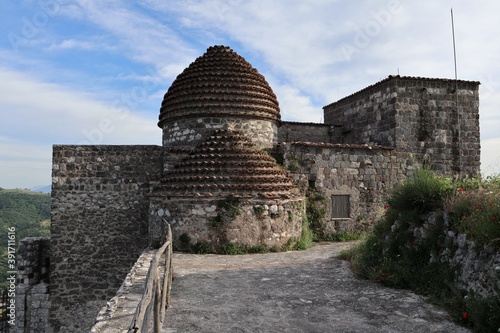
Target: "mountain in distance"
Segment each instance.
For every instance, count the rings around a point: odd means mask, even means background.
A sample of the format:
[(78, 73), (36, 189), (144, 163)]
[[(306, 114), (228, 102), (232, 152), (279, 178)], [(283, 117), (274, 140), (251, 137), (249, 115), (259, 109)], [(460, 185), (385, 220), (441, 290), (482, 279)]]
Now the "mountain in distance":
[(51, 193), (51, 185), (37, 185), (39, 186), (35, 186), (30, 189), (31, 191), (36, 192), (47, 193)]

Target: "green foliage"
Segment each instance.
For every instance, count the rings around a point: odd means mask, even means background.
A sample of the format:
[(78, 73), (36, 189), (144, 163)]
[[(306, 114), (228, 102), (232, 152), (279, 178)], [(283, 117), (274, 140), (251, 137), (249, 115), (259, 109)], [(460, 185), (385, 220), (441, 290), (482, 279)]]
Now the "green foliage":
[(299, 164), (296, 156), (295, 153), (292, 153), (289, 160), (287, 167), (289, 171), (294, 171), (298, 169), (299, 168)]
[[(293, 250), (295, 245), (297, 242), (297, 240), (293, 237), (292, 237), (288, 239), (287, 243), (282, 246), (281, 249), (284, 252)], [(281, 250), (279, 250), (275, 252), (279, 252)]]
[(183, 244), (189, 244), (191, 240), (191, 237), (186, 233), (184, 233), (179, 236), (179, 241)]
[[(19, 241), (26, 237), (50, 237), (51, 199), (51, 195), (23, 190), (8, 190), (4, 189), (0, 191), (0, 258), (7, 258), (7, 236), (8, 228), (15, 227), (16, 231), (16, 248)], [(7, 274), (6, 261), (0, 265), (0, 290), (8, 286), (6, 280)]]
[(500, 250), (500, 188), (497, 188), (498, 183), (492, 182), (482, 182), (476, 187), (459, 187), (454, 195), (448, 198), (446, 202), (445, 208), (450, 214), (451, 222), (456, 230), (461, 233), (465, 233), (469, 239), (474, 240), (479, 250), (488, 245)]
[(312, 244), (313, 238), (313, 234), (310, 228), (309, 227), (309, 223), (306, 215), (303, 215), (302, 220), (302, 229), (301, 236), (298, 242), (295, 244), (294, 249), (299, 250), (304, 250), (310, 248)]
[(464, 324), (473, 324), (473, 328), (474, 332), (500, 332), (500, 298), (496, 297), (485, 298), (478, 298), (472, 295), (465, 298), (465, 313), (467, 313), (467, 318), (462, 318)]
[(192, 252), (196, 254), (205, 254), (214, 253), (212, 246), (207, 243), (203, 242), (196, 242), (192, 247)]
[(314, 190), (309, 190), (306, 197), (306, 215), (309, 222), (309, 226), (313, 233), (316, 238), (320, 239), (324, 236), (326, 209), (326, 198), (320, 193)]
[(431, 171), (424, 168), (418, 168), (414, 175), (404, 182), (394, 187), (388, 199), (388, 203), (390, 207), (398, 211), (413, 210), (423, 213), (442, 208), (445, 197), (449, 194), (452, 187), (449, 180), (440, 178)]
[(213, 218), (211, 224), (214, 229), (218, 229), (222, 227), (224, 225), (224, 221), (223, 217), (219, 214)]
[(264, 207), (265, 206), (259, 205), (257, 206), (253, 206), (253, 211), (257, 217), (262, 217), (262, 214), (263, 216), (265, 210)]
[(269, 155), (275, 159), (277, 164), (283, 166), (284, 162), (284, 157), (282, 153), (274, 152), (269, 153)]
[(217, 252), (220, 254), (231, 255), (239, 255), (243, 254), (248, 253), (246, 250), (237, 245), (232, 243), (227, 243), (229, 244), (223, 244), (219, 249)]
[(239, 207), (240, 203), (239, 199), (231, 197), (229, 197), (224, 200), (219, 201), (218, 204), (218, 208), (223, 210), (225, 214), (226, 215), (231, 219), (233, 219), (239, 215), (240, 214)]
[(250, 247), (245, 251), (248, 253), (267, 253), (271, 251), (271, 250), (268, 246), (264, 245), (257, 245), (255, 246)]

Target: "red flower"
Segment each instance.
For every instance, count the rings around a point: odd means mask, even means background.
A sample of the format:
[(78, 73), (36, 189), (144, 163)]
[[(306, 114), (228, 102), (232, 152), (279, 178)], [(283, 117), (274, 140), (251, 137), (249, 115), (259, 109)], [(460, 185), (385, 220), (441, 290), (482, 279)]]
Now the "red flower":
[(492, 219), (494, 221), (497, 219), (496, 216), (493, 216)]
[(459, 192), (463, 192), (463, 189), (461, 187), (457, 189), (458, 191)]
[(384, 209), (386, 210), (390, 208), (389, 207), (388, 205), (384, 205)]
[(468, 319), (468, 313), (467, 312), (463, 312), (462, 317), (464, 319)]
[(492, 202), (490, 202), (489, 204), (490, 208), (492, 206)]

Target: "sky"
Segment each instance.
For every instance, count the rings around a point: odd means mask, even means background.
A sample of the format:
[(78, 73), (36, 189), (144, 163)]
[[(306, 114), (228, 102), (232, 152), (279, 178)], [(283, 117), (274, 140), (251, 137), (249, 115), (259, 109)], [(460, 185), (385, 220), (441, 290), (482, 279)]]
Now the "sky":
[(480, 81), (481, 172), (484, 176), (500, 173), (500, 40), (500, 1), (440, 0), (202, 0), (2, 0), (0, 6), (0, 184), (4, 188), (28, 188), (51, 183), (52, 144), (161, 144), (161, 130), (157, 125), (160, 105), (164, 94), (178, 74), (212, 45), (227, 45), (242, 56), (264, 75), (278, 98), (283, 121), (323, 122), (322, 107), (392, 75), (446, 78), (455, 78), (451, 21), (451, 8), (454, 16), (458, 79)]

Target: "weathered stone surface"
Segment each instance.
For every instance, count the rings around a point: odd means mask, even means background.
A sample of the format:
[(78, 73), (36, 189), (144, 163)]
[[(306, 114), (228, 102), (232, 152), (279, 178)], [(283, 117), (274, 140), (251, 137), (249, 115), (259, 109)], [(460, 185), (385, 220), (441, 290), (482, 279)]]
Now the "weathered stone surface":
[(442, 175), (457, 174), (461, 171), (466, 175), (473, 177), (479, 172), (480, 139), (479, 134), (479, 82), (455, 80), (392, 76), (347, 97), (324, 107), (325, 124), (342, 124), (342, 143), (375, 144), (394, 147), (403, 152), (411, 153), (414, 159), (431, 167)]
[[(403, 180), (412, 169), (406, 166), (402, 168), (397, 157), (397, 152), (388, 147), (339, 144), (299, 143), (281, 143), (281, 150), (283, 154), (284, 163), (288, 168), (291, 174), (302, 187), (308, 190), (316, 190), (324, 196), (327, 210), (325, 220), (325, 232), (330, 233), (359, 230), (365, 228), (383, 214), (387, 190), (397, 183)], [(336, 195), (349, 195), (350, 218), (334, 218), (332, 197)], [(321, 155), (314, 151), (321, 147)], [(377, 160), (375, 164), (371, 162)]]
[(41, 237), (28, 237), (20, 240), (17, 253), (17, 265), (18, 271), (16, 291), (16, 326), (14, 332), (49, 332), (49, 311), (51, 304), (49, 298), (49, 287), (48, 283), (49, 279), (50, 249), (50, 239)]
[(146, 250), (138, 259), (128, 274), (114, 297), (110, 299), (100, 311), (95, 319), (95, 323), (91, 328), (90, 333), (118, 333), (127, 332), (133, 321), (138, 305), (141, 300), (145, 290), (147, 273), (150, 267), (151, 261), (156, 252), (155, 250)]
[(51, 265), (50, 285), (51, 301), (51, 324), (55, 332), (80, 332), (89, 330), (94, 319), (74, 321), (76, 312), (83, 318), (93, 318), (108, 299), (113, 296), (131, 267), (142, 252), (148, 245), (148, 234), (147, 219), (149, 208), (149, 178), (158, 178), (163, 169), (163, 147), (155, 146), (54, 146), (53, 158)]
[[(304, 197), (287, 171), (282, 169), (268, 153), (260, 149), (244, 131), (216, 130), (201, 143), (192, 149), (189, 155), (171, 167), (154, 187), (150, 197), (149, 231), (151, 243), (162, 243), (165, 232), (165, 221), (170, 223), (174, 232), (174, 244), (181, 249), (180, 238), (184, 238), (185, 246), (201, 243), (208, 244), (214, 249), (230, 244), (246, 247), (262, 245), (279, 247), (291, 240), (296, 240), (300, 237), (304, 210)], [(164, 216), (165, 211), (169, 211), (169, 216)]]
[(260, 245), (271, 247), (284, 245), (292, 238), (296, 240), (300, 238), (302, 227), (302, 216), (304, 209), (303, 201), (286, 200), (277, 202), (273, 201), (242, 201), (236, 208), (238, 213), (228, 219), (225, 213), (219, 206), (224, 199), (216, 200), (198, 200), (196, 204), (189, 200), (166, 200), (162, 198), (151, 197), (150, 222), (151, 227), (157, 226), (153, 234), (161, 234), (164, 218), (160, 218), (157, 211), (166, 210), (172, 212), (171, 217), (165, 219), (171, 226), (174, 237), (174, 244), (177, 249), (187, 245), (180, 242), (180, 237), (188, 237), (192, 245), (199, 242), (212, 245), (216, 250), (222, 245), (231, 243), (243, 247), (250, 247)]
[(162, 333), (185, 332), (355, 332), (443, 332), (470, 332), (464, 328), (450, 322), (445, 312), (424, 302), (423, 298), (408, 291), (389, 289), (373, 282), (359, 280), (354, 277), (347, 263), (334, 257), (349, 244), (317, 245), (306, 251), (235, 256), (174, 254), (174, 263), (176, 275), (172, 291), (172, 306), (167, 312)]

